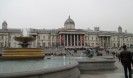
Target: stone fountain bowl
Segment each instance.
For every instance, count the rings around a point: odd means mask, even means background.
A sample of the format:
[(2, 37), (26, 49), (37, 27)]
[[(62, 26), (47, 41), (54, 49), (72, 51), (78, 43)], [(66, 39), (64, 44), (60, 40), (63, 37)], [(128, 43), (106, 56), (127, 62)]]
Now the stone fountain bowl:
[(24, 43), (27, 43), (35, 40), (37, 38), (29, 37), (15, 37), (14, 39), (17, 41)]

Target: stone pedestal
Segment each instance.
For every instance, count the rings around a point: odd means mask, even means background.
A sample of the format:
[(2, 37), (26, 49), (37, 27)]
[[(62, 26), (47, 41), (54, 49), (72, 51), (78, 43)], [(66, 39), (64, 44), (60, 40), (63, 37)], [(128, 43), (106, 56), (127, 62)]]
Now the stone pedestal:
[(43, 49), (39, 48), (5, 48), (3, 53), (1, 57), (0, 58), (1, 59), (8, 59), (6, 60), (11, 59), (43, 59), (45, 55)]

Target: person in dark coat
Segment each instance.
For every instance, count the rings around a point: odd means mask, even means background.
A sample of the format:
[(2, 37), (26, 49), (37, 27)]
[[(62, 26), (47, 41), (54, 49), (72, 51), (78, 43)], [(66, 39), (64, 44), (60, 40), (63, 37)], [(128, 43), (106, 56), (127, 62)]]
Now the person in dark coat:
[(124, 69), (125, 78), (132, 78), (131, 69), (131, 64), (133, 64), (132, 61), (132, 55), (130, 51), (127, 51), (127, 46), (125, 44), (123, 47), (124, 50), (120, 53), (120, 59)]

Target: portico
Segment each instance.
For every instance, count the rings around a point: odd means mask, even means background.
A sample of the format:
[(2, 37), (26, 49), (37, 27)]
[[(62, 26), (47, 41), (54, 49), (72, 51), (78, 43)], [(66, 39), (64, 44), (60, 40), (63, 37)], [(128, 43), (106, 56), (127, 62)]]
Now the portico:
[(60, 41), (59, 41), (61, 46), (85, 46), (85, 40), (84, 42), (85, 36), (83, 33), (76, 33), (72, 32), (74, 33), (62, 33), (58, 36), (60, 36)]
[(100, 35), (98, 36), (99, 40), (99, 46), (103, 47), (108, 48), (110, 47), (110, 43), (111, 39), (110, 41), (111, 35)]

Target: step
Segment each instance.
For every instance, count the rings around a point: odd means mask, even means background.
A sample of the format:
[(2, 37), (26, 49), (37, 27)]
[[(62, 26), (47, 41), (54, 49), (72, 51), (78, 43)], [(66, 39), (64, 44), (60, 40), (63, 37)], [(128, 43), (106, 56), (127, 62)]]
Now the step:
[(44, 58), (44, 55), (40, 55), (32, 56), (24, 56), (20, 55), (22, 56), (6, 56), (0, 57), (0, 59), (31, 59), (40, 58)]
[(2, 52), (5, 53), (41, 53), (39, 52), (45, 53), (42, 51), (32, 51), (34, 52), (26, 51), (20, 51), (22, 52), (18, 51), (14, 51), (12, 52)]

